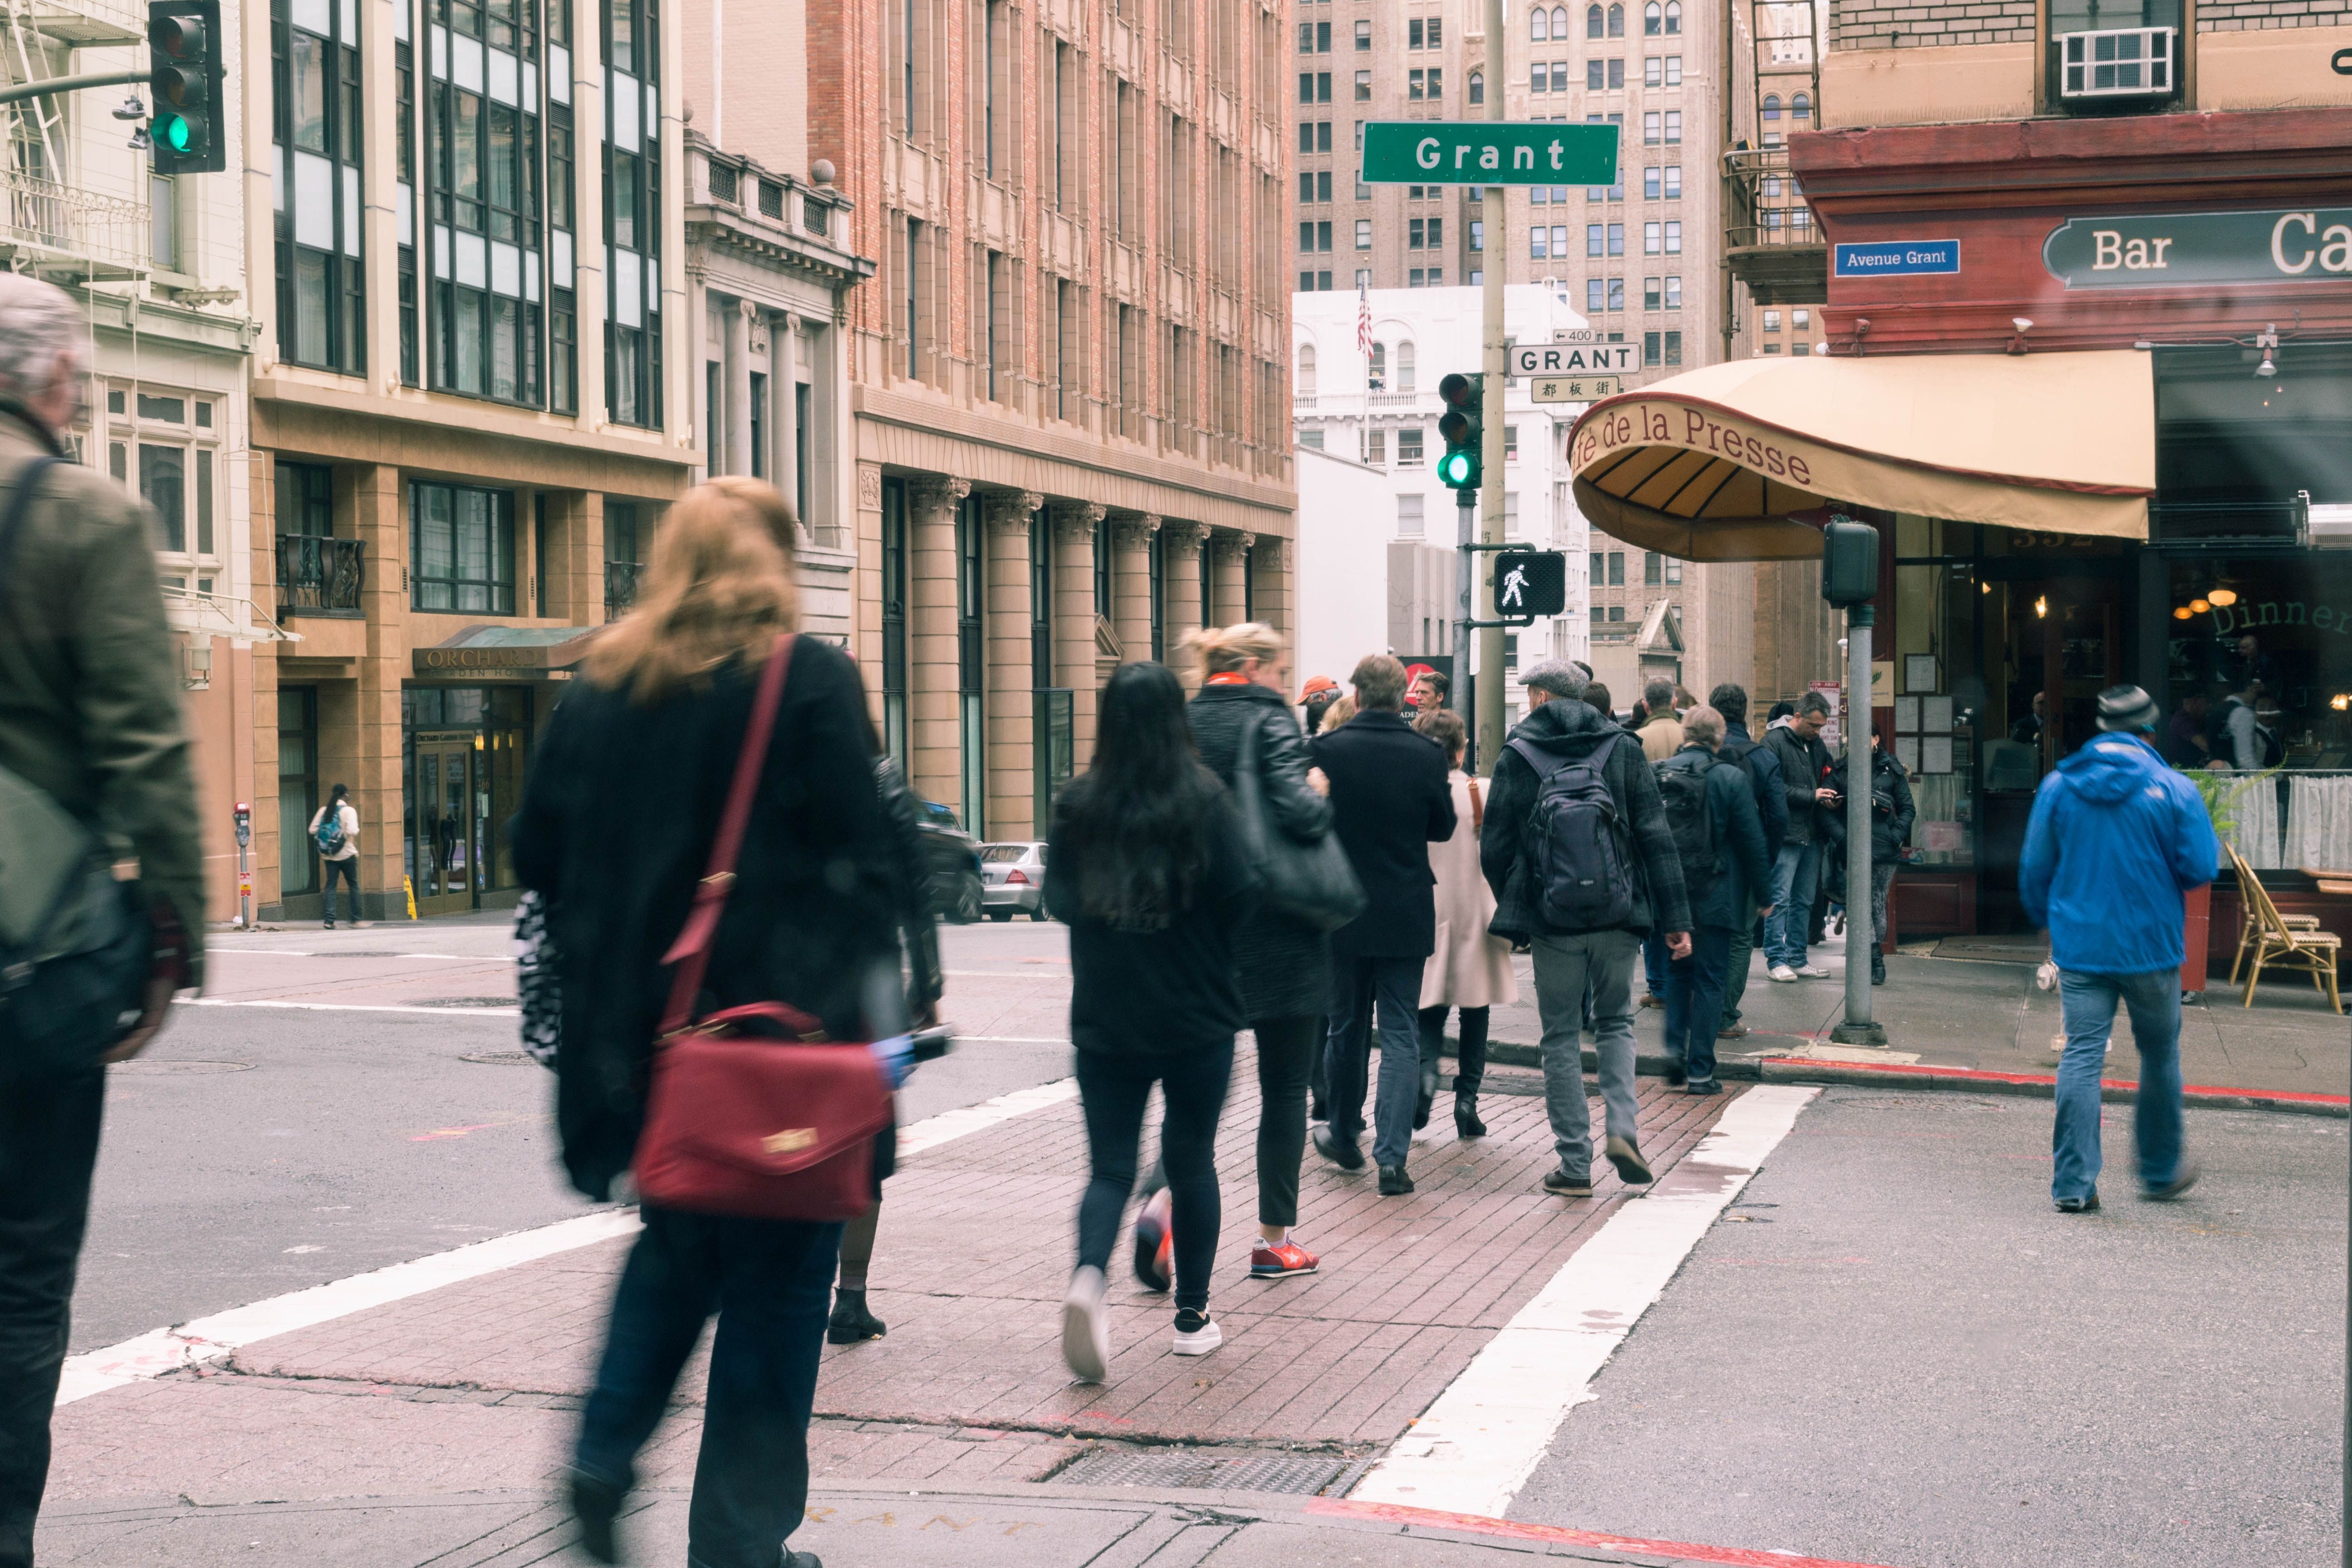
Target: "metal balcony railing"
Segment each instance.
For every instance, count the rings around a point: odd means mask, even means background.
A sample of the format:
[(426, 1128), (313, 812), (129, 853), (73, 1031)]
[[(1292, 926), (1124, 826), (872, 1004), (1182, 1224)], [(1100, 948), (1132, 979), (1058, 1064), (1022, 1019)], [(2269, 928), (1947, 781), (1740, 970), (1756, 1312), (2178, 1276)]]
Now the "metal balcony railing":
[(1741, 145), (1726, 152), (1723, 158), (1726, 260), (1733, 275), (1748, 286), (1759, 305), (1808, 305), (1826, 302), (1827, 241), (1790, 171), (1788, 149), (1780, 144), (1759, 148)]
[(141, 275), (149, 270), (150, 214), (143, 205), (97, 195), (16, 170), (0, 171), (0, 257), (19, 270), (54, 277), (121, 278)]
[(362, 591), (364, 585), (364, 549), (362, 541), (304, 535), (280, 535), (276, 541), (278, 604), (282, 612), (355, 616), (362, 613)]
[(623, 616), (635, 601), (644, 567), (640, 563), (609, 561), (604, 563), (605, 605), (608, 621)]

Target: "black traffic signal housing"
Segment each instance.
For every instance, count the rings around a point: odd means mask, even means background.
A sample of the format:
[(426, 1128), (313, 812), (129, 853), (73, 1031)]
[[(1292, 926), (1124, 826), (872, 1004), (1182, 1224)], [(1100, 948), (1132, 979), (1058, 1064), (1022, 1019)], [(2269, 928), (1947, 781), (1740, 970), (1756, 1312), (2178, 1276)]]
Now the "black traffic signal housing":
[(1822, 598), (1832, 606), (1846, 608), (1870, 603), (1879, 587), (1879, 532), (1874, 527), (1836, 515), (1824, 527), (1822, 586)]
[(1495, 608), (1498, 618), (1513, 620), (1556, 616), (1565, 612), (1567, 599), (1567, 561), (1563, 552), (1527, 550), (1498, 551), (1494, 557)]
[(152, 169), (159, 174), (221, 172), (226, 167), (226, 146), (223, 125), (225, 68), (219, 0), (150, 0), (148, 33), (152, 86), (156, 108), (149, 127)]
[(1482, 483), (1483, 399), (1484, 374), (1452, 374), (1442, 378), (1437, 388), (1444, 407), (1438, 423), (1438, 430), (1446, 448), (1438, 462), (1438, 476), (1444, 484), (1457, 490), (1475, 489)]

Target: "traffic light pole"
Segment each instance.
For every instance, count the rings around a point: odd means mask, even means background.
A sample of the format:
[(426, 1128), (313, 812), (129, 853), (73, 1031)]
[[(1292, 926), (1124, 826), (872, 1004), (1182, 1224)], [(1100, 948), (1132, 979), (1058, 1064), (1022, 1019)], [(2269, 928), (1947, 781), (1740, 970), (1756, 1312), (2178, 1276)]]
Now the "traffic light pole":
[(1453, 697), (1455, 711), (1464, 719), (1470, 741), (1465, 769), (1475, 775), (1482, 754), (1477, 749), (1475, 733), (1476, 686), (1471, 656), (1471, 640), (1476, 618), (1474, 597), (1477, 552), (1475, 549), (1475, 492), (1465, 487), (1454, 489), (1457, 510), (1457, 626), (1453, 640), (1454, 658)]
[[(1503, 543), (1505, 519), (1505, 394), (1507, 374), (1505, 274), (1510, 255), (1506, 226), (1506, 188), (1498, 184), (1484, 186), (1483, 267), (1484, 347), (1482, 541), (1490, 547)], [(1504, 630), (1489, 624), (1477, 631), (1475, 722), (1472, 725), (1475, 763), (1490, 776), (1504, 741)], [(1484, 0), (1486, 54), (1486, 118), (1496, 122), (1506, 119), (1505, 9), (1502, 0)], [(1493, 622), (1495, 610), (1491, 575), (1476, 552), (1465, 551), (1465, 567), (1483, 616), (1463, 617)]]
[(93, 88), (149, 83), (152, 72), (146, 68), (133, 71), (109, 71), (51, 79), (16, 85), (0, 90), (0, 105), (34, 98)]

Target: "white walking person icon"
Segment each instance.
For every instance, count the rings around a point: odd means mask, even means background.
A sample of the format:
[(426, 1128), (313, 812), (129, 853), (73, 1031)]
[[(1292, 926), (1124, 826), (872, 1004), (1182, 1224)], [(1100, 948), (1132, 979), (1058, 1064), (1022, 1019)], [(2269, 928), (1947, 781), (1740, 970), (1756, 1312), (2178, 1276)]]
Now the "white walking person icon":
[(1523, 595), (1526, 580), (1526, 567), (1515, 563), (1506, 574), (1499, 606), (1508, 608), (1517, 608), (1523, 605)]

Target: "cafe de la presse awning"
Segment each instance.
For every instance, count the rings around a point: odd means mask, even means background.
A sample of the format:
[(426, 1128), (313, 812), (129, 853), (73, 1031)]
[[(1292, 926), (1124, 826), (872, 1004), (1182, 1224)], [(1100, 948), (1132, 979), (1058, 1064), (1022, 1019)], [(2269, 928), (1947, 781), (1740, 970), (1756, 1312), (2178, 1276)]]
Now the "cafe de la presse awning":
[(1822, 509), (1844, 505), (2055, 533), (2145, 539), (2155, 481), (2155, 416), (2151, 355), (2130, 351), (1986, 355), (1759, 358), (1701, 368), (1593, 405), (1572, 428), (1570, 450), (1578, 507), (1589, 522), (1625, 542), (1686, 560), (1704, 562), (1794, 560), (1819, 555)]

